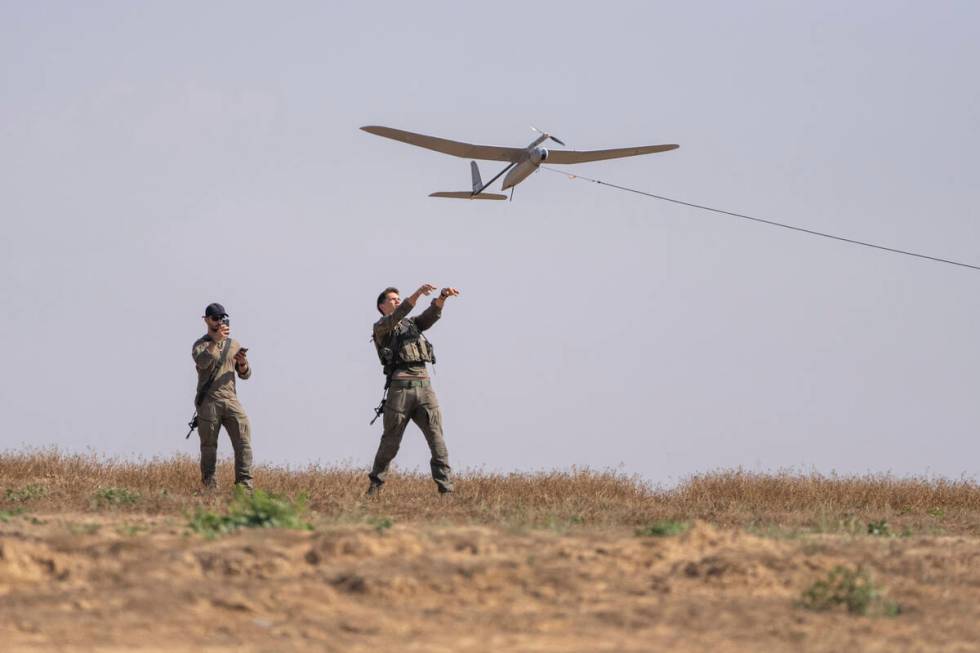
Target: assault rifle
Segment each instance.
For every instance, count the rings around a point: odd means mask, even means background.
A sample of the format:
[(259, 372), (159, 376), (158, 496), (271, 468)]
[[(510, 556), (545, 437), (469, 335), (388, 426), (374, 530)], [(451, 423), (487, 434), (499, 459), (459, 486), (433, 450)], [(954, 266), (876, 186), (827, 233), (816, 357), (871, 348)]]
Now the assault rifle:
[[(227, 340), (217, 363), (210, 377), (197, 393), (195, 399), (195, 411), (191, 421), (188, 424), (189, 430), (184, 439), (189, 439), (191, 434), (199, 425), (199, 418), (197, 410), (200, 406), (221, 368), (226, 361), (228, 352), (231, 348), (231, 343), (230, 339), (225, 339)], [(221, 320), (221, 324), (229, 324), (228, 316), (224, 316)]]

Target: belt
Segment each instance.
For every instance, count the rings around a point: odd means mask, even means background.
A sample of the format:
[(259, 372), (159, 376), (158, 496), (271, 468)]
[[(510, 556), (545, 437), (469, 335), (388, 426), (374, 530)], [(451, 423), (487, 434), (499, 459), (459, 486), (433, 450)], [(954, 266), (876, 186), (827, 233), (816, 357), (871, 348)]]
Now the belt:
[(430, 387), (430, 379), (417, 379), (413, 380), (405, 379), (392, 379), (390, 387), (395, 388), (429, 387)]

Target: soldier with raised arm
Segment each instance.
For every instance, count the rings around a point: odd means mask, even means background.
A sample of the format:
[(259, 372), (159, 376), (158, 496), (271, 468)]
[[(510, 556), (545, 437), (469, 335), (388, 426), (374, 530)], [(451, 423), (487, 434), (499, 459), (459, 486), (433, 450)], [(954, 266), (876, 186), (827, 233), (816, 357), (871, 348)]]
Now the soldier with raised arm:
[(435, 363), (433, 347), (422, 333), (440, 319), (445, 300), (460, 293), (456, 288), (444, 288), (425, 310), (416, 317), (407, 317), (420, 297), (430, 295), (437, 288), (426, 283), (410, 296), (402, 300), (396, 287), (386, 288), (377, 298), (377, 307), (382, 316), (373, 326), (373, 339), (389, 383), (387, 399), (382, 404), (384, 429), (371, 472), (368, 495), (376, 495), (385, 482), (390, 464), (397, 453), (405, 430), (409, 421), (414, 421), (423, 432), (431, 454), (430, 466), (432, 476), (441, 494), (453, 492), (448, 455), (443, 436), (441, 412), (429, 378), (426, 363)]

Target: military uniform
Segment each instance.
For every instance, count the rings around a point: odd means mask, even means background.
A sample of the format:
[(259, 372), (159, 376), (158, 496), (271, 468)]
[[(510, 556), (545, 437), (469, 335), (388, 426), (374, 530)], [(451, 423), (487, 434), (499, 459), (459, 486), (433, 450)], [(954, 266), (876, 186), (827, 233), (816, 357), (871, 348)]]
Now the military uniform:
[(432, 477), (441, 493), (453, 492), (448, 453), (443, 437), (441, 411), (426, 370), (426, 362), (436, 362), (432, 348), (422, 333), (433, 325), (441, 316), (441, 308), (433, 302), (423, 313), (413, 318), (407, 317), (415, 305), (407, 298), (391, 314), (380, 319), (373, 326), (373, 340), (387, 372), (391, 372), (391, 380), (383, 415), (384, 429), (370, 476), (372, 488), (377, 489), (385, 482), (390, 464), (398, 452), (403, 435), (409, 421), (414, 421), (423, 432), (431, 454), (430, 465)]
[(201, 470), (203, 483), (211, 488), (214, 484), (219, 429), (224, 426), (231, 440), (235, 458), (235, 483), (252, 488), (252, 452), (249, 420), (237, 397), (235, 377), (249, 379), (252, 371), (250, 364), (242, 374), (236, 369), (234, 357), (241, 347), (238, 342), (230, 338), (225, 338), (215, 354), (210, 351), (211, 335), (205, 335), (194, 343), (192, 353), (198, 372), (198, 393), (203, 388), (221, 360), (224, 348), (230, 348), (209, 389), (198, 408), (198, 425), (201, 442)]

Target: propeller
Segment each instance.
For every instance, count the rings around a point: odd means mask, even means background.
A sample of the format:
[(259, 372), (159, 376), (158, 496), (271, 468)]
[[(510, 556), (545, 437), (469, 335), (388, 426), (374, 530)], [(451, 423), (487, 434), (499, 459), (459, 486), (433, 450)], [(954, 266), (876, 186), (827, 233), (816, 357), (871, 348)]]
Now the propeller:
[(565, 146), (565, 143), (556, 137), (550, 134), (539, 129), (532, 125), (531, 128), (532, 131), (536, 132), (557, 143), (560, 145)]

